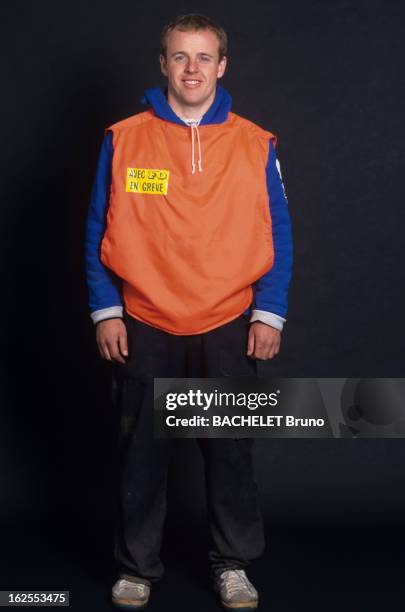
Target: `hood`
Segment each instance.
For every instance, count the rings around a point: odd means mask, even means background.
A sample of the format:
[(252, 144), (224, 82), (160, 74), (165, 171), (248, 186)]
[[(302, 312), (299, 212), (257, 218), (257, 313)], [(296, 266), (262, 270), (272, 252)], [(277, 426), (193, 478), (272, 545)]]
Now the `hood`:
[(229, 93), (221, 86), (217, 83), (215, 99), (212, 104), (198, 122), (187, 122), (179, 117), (170, 106), (166, 96), (168, 90), (159, 87), (146, 89), (141, 99), (141, 103), (150, 105), (157, 116), (162, 119), (171, 122), (184, 126), (189, 126), (191, 135), (191, 171), (193, 175), (196, 169), (195, 150), (195, 133), (197, 138), (198, 154), (197, 165), (199, 172), (203, 172), (202, 163), (202, 154), (199, 130), (199, 126), (224, 123), (227, 119), (232, 103), (232, 99)]
[[(167, 89), (157, 87), (146, 89), (141, 99), (141, 103), (150, 105), (153, 109), (156, 115), (162, 119), (182, 125), (186, 124), (181, 118), (177, 116), (168, 103), (166, 95)], [(215, 98), (212, 104), (202, 118), (199, 125), (217, 124), (225, 122), (232, 105), (232, 99), (229, 93), (221, 86), (217, 84)]]

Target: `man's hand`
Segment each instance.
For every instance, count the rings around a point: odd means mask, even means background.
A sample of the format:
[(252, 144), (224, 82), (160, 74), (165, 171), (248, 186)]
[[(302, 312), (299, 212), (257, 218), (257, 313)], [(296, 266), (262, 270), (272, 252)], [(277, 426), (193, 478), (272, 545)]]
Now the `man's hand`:
[(124, 357), (128, 357), (127, 331), (124, 323), (121, 318), (115, 318), (98, 322), (96, 328), (96, 339), (101, 357), (107, 360), (121, 363), (125, 363)]
[(251, 323), (248, 338), (248, 346), (247, 355), (252, 358), (263, 360), (271, 359), (279, 352), (281, 337), (280, 331), (270, 326), (258, 321)]

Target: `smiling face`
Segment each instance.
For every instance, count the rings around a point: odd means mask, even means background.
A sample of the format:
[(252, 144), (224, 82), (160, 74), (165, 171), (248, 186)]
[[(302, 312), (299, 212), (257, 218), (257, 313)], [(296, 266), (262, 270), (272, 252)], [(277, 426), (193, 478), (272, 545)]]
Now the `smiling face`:
[(204, 30), (182, 31), (175, 29), (168, 33), (166, 58), (160, 55), (161, 72), (168, 78), (168, 101), (170, 105), (177, 114), (189, 118), (193, 118), (203, 115), (208, 109), (214, 100), (217, 80), (224, 74), (227, 61), (225, 55), (219, 62), (219, 41), (215, 33), (210, 30)]

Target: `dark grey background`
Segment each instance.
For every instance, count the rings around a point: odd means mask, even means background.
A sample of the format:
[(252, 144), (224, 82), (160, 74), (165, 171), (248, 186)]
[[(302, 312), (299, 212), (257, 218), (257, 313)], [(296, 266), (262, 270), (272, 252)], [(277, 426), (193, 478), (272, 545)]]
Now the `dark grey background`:
[[(1, 474), (0, 503), (5, 535), (11, 535), (4, 569), (10, 581), (25, 567), (25, 582), (36, 575), (38, 588), (50, 588), (51, 568), (39, 572), (38, 551), (51, 551), (75, 567), (81, 558), (88, 571), (101, 576), (108, 561), (112, 466), (117, 420), (109, 401), (109, 365), (100, 361), (88, 312), (83, 263), (84, 226), (89, 196), (104, 127), (143, 109), (138, 99), (146, 87), (164, 84), (158, 68), (158, 40), (161, 26), (176, 14), (194, 11), (209, 14), (223, 25), (230, 36), (229, 67), (222, 83), (233, 94), (234, 110), (279, 135), (278, 150), (291, 212), (296, 253), (289, 314), (279, 358), (261, 368), (264, 375), (332, 377), (401, 377), (404, 370), (403, 228), (404, 222), (404, 4), (398, 1), (258, 1), (236, 4), (207, 1), (202, 4), (114, 1), (28, 2), (16, 1), (1, 4), (2, 88), (1, 167), (5, 177), (2, 183), (1, 277), (2, 362), (0, 448)], [(306, 566), (302, 543), (295, 545), (294, 529), (301, 524), (312, 525), (310, 549), (321, 524), (348, 526), (355, 533), (335, 540), (320, 536), (318, 575), (323, 569), (321, 558), (340, 549), (339, 572), (358, 550), (359, 532), (365, 525), (391, 525), (402, 518), (405, 508), (403, 481), (405, 450), (402, 440), (258, 440), (256, 447), (257, 473), (268, 529), (285, 535), (284, 562)], [(183, 441), (182, 452), (173, 464), (168, 532), (187, 547), (182, 524), (203, 525), (204, 509), (201, 461), (192, 441)], [(332, 591), (349, 594), (335, 605), (349, 609), (355, 593), (363, 593), (361, 581), (378, 590), (366, 556), (348, 571), (348, 581), (327, 583)], [(55, 525), (54, 541), (18, 539), (36, 519)], [(298, 581), (291, 590), (292, 570), (283, 575), (278, 564), (272, 569), (290, 593), (299, 593)], [(384, 543), (398, 541), (403, 529), (399, 528), (370, 548), (379, 558)], [(391, 575), (382, 592), (387, 593), (399, 584)], [(380, 556), (389, 564), (393, 547)], [(278, 599), (288, 607), (288, 597), (280, 593)], [(352, 609), (363, 609), (361, 596)], [(70, 588), (61, 579), (60, 588)]]

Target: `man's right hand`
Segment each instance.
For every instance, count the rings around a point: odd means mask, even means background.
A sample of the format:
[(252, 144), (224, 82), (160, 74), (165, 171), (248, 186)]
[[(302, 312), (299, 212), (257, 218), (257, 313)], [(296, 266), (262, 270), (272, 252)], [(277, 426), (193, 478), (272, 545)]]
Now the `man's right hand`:
[(96, 339), (101, 357), (107, 360), (121, 363), (125, 363), (124, 357), (128, 357), (128, 352), (127, 333), (125, 325), (121, 318), (114, 318), (101, 321), (96, 325)]

